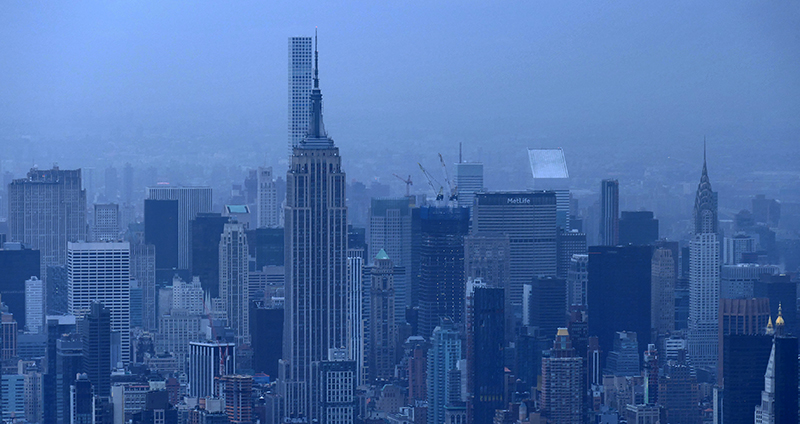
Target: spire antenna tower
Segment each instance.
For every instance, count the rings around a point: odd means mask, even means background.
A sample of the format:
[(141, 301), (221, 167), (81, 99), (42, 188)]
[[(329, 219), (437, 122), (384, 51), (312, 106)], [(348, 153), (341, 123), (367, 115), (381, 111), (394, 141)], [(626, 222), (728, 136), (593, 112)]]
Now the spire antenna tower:
[(314, 88), (319, 88), (318, 65), (318, 44), (317, 27), (315, 27), (315, 38), (314, 42), (315, 46), (315, 53), (314, 74)]

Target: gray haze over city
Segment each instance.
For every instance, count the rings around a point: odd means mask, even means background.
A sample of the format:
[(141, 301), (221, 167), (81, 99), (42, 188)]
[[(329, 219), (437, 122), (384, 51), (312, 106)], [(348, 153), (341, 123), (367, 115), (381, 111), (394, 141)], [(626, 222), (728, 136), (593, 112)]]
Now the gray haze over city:
[(213, 186), (216, 205), (227, 200), (232, 184), (241, 184), (249, 169), (266, 165), (282, 176), (287, 165), (287, 38), (312, 35), (319, 27), (320, 85), (324, 94), (326, 127), (341, 151), (348, 179), (387, 185), (392, 195), (402, 195), (406, 186), (391, 174), (412, 175), (412, 192), (432, 194), (416, 162), (441, 176), (437, 152), (450, 164), (458, 160), (459, 143), (463, 143), (463, 160), (484, 162), (485, 184), (491, 190), (529, 188), (532, 183), (526, 147), (563, 147), (580, 208), (596, 203), (601, 178), (619, 178), (621, 210), (652, 209), (662, 221), (662, 236), (677, 238), (688, 233), (692, 204), (702, 165), (703, 139), (707, 138), (709, 173), (720, 198), (720, 219), (729, 220), (758, 193), (797, 204), (800, 193), (800, 2), (721, 2), (352, 2), (342, 5), (302, 2), (53, 2), (9, 1), (0, 3), (0, 169), (20, 179), (31, 167), (95, 168), (96, 185), (102, 186), (102, 171), (108, 167), (134, 166), (137, 197), (144, 198), (144, 187), (155, 182)]

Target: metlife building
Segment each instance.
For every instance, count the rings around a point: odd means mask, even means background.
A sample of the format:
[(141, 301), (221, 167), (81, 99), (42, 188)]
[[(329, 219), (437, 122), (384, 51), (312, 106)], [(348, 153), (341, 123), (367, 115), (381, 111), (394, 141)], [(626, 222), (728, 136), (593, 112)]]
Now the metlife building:
[(509, 288), (509, 302), (515, 316), (520, 315), (523, 295), (523, 285), (528, 284), (535, 278), (541, 276), (557, 276), (557, 258), (556, 193), (552, 191), (509, 191), (507, 192), (486, 192), (476, 194), (474, 205), (472, 235), (505, 235), (509, 237), (510, 253)]

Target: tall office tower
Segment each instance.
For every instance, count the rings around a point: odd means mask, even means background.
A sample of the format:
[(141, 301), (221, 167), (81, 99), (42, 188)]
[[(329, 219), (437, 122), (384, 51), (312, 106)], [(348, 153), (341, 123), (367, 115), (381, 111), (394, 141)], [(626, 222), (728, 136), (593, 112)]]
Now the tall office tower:
[(419, 252), (414, 260), (418, 260), (417, 275), (412, 294), (418, 296), (419, 313), (418, 334), (428, 338), (442, 317), (449, 317), (455, 322), (461, 322), (464, 309), (465, 282), (464, 277), (464, 237), (468, 234), (469, 220), (469, 208), (423, 207), (412, 211), (419, 233), (413, 237)]
[(44, 308), (44, 282), (34, 276), (25, 281), (25, 328), (27, 332), (37, 334), (43, 330), (45, 313)]
[(286, 315), (283, 345), (283, 359), (289, 368), (283, 375), (288, 379), (285, 384), (286, 416), (305, 416), (311, 419), (317, 418), (312, 407), (314, 390), (310, 366), (312, 362), (326, 360), (328, 349), (347, 346), (349, 342), (347, 325), (350, 314), (348, 299), (351, 290), (347, 285), (347, 228), (346, 179), (338, 149), (325, 130), (322, 115), (322, 95), (319, 88), (318, 69), (315, 64), (313, 89), (311, 93), (311, 113), (307, 135), (293, 150), (291, 166), (287, 174), (287, 193), (285, 213), (286, 271)]
[[(352, 249), (347, 250), (347, 284), (350, 289), (349, 302), (351, 312), (348, 323), (349, 338), (348, 347), (351, 353), (351, 357), (356, 363), (356, 377), (357, 385), (365, 384), (368, 370), (367, 348), (369, 341), (364, 339), (369, 332), (367, 328), (367, 319), (370, 313), (364, 309), (365, 299), (369, 295), (364, 286), (364, 249)], [(372, 283), (368, 281), (367, 286)]]
[(567, 300), (569, 305), (587, 306), (588, 264), (589, 258), (588, 254), (576, 255), (572, 256), (567, 276), (567, 285), (568, 295)]
[(0, 320), (0, 360), (6, 361), (17, 357), (18, 353), (17, 349), (18, 347), (18, 322), (14, 319), (14, 315), (8, 312), (7, 306), (3, 304)]
[(69, 424), (70, 398), (70, 387), (74, 382), (76, 374), (82, 369), (83, 363), (83, 346), (80, 336), (76, 334), (66, 335), (56, 340), (56, 352), (54, 360), (55, 367), (52, 371), (54, 380), (53, 390), (45, 393), (46, 398), (50, 404), (54, 409), (52, 414), (47, 413), (49, 408), (45, 409), (46, 422), (53, 422), (59, 424)]
[(248, 252), (248, 246), (244, 224), (240, 223), (227, 223), (224, 227), (219, 244), (219, 264), (220, 278), (219, 283), (220, 293), (228, 320), (228, 325), (233, 331), (237, 346), (250, 344), (249, 309)]
[[(466, 281), (479, 280), (492, 286), (506, 289), (508, 285), (510, 270), (510, 244), (508, 235), (481, 235), (473, 234), (464, 237), (464, 251), (465, 277)], [(514, 328), (511, 318), (507, 316), (503, 320), (508, 320), (504, 325), (507, 339), (512, 341)], [(504, 312), (510, 303), (508, 296), (508, 290), (504, 290)]]
[(77, 317), (81, 317), (90, 312), (94, 302), (102, 303), (110, 311), (111, 331), (119, 333), (121, 348), (121, 361), (127, 364), (130, 359), (130, 246), (128, 242), (107, 242), (105, 243), (68, 243), (67, 269), (68, 289), (68, 312)]
[(281, 356), (281, 344), (274, 341), (278, 340), (282, 340), (284, 327), (284, 311), (283, 306), (269, 305), (262, 301), (253, 302), (251, 309), (251, 333), (253, 356), (253, 368), (256, 373), (265, 373), (275, 379), (278, 375), (278, 362)]
[(524, 304), (527, 310), (528, 322), (524, 324), (530, 327), (538, 327), (540, 335), (549, 341), (554, 338), (559, 328), (567, 326), (567, 288), (565, 279), (549, 277), (539, 277), (531, 279), (530, 290), (526, 290), (529, 294), (525, 300)]
[(641, 355), (644, 348), (650, 343), (651, 315), (651, 270), (652, 246), (594, 246), (589, 248), (587, 297), (588, 301), (589, 333), (598, 336), (603, 356), (611, 351), (616, 331), (631, 331), (637, 333)]
[(761, 404), (755, 407), (754, 416), (754, 424), (790, 423), (798, 423), (798, 341), (797, 337), (786, 336), (783, 327), (783, 320), (780, 314), (776, 320), (775, 334), (764, 378), (764, 387), (761, 398)]
[(312, 64), (312, 37), (290, 37), (288, 48), (289, 53), (288, 78), (288, 98), (289, 118), (288, 126), (289, 138), (288, 151), (291, 156), (294, 148), (298, 146), (305, 137), (309, 128), (309, 118), (311, 113), (312, 75), (313, 71)]
[(755, 407), (760, 404), (761, 398), (762, 381), (768, 364), (772, 345), (772, 336), (760, 334), (731, 334), (723, 336), (722, 352), (721, 378), (718, 384), (723, 393), (722, 400), (720, 422), (735, 424), (749, 424), (753, 422), (752, 414)]
[(636, 333), (623, 331), (615, 334), (613, 345), (613, 350), (608, 353), (607, 362), (606, 373), (611, 375), (631, 377), (640, 375), (640, 365), (639, 346)]
[(188, 375), (189, 395), (193, 397), (220, 397), (216, 381), (221, 376), (234, 374), (236, 367), (236, 351), (235, 344), (217, 341), (208, 342), (189, 342), (189, 371)]
[(694, 234), (689, 244), (690, 250), (690, 297), (688, 339), (689, 355), (694, 366), (702, 368), (715, 368), (718, 356), (718, 312), (720, 293), (720, 244), (718, 236), (717, 194), (712, 190), (707, 171), (705, 155), (700, 183), (697, 190), (694, 208)]
[(556, 219), (557, 227), (568, 231), (570, 228), (570, 180), (566, 161), (562, 148), (556, 148), (534, 149), (530, 148), (528, 150), (529, 161), (533, 178), (533, 188), (538, 191), (551, 191), (555, 193), (556, 199)]
[(206, 313), (203, 306), (204, 300), (204, 292), (198, 277), (193, 277), (192, 282), (186, 282), (177, 276), (173, 278), (172, 287), (172, 310), (178, 309), (183, 310), (191, 314), (200, 315)]
[(199, 213), (191, 223), (192, 243), (192, 276), (198, 276), (204, 291), (212, 297), (219, 297), (219, 243), (225, 225), (230, 222), (230, 217), (223, 216), (219, 213)]
[(369, 255), (368, 259), (374, 258), (382, 248), (392, 260), (395, 267), (404, 269), (405, 273), (395, 273), (395, 321), (399, 326), (405, 322), (405, 308), (411, 305), (409, 281), (411, 276), (410, 270), (411, 262), (411, 233), (412, 217), (410, 199), (405, 197), (403, 198), (379, 199), (371, 199), (370, 213), (369, 239), (368, 243)]
[(93, 392), (93, 385), (89, 377), (86, 373), (81, 373), (76, 376), (76, 379), (70, 387), (70, 396), (69, 421), (65, 421), (71, 424), (90, 424), (95, 422), (95, 400)]
[(764, 194), (759, 194), (754, 197), (751, 202), (753, 214), (753, 217), (756, 223), (764, 223), (771, 227), (777, 227), (779, 223), (781, 214), (781, 203), (774, 199), (767, 199)]
[(92, 235), (92, 241), (115, 241), (120, 239), (120, 228), (119, 205), (111, 203), (112, 204), (94, 204)]
[(225, 410), (228, 418), (228, 422), (232, 424), (251, 424), (254, 418), (253, 409), (252, 386), (253, 388), (253, 377), (248, 375), (225, 375), (220, 378), (219, 383), (222, 387), (221, 390), (225, 405)]
[(601, 197), (600, 201), (601, 207), (601, 213), (599, 229), (600, 243), (604, 246), (617, 246), (619, 243), (619, 184), (618, 180), (605, 179), (601, 183)]
[(82, 353), (83, 359), (82, 370), (88, 375), (93, 387), (93, 393), (97, 396), (111, 396), (111, 341), (112, 323), (111, 311), (100, 302), (92, 302), (79, 323), (79, 333), (82, 339)]
[(67, 250), (67, 242), (87, 240), (86, 199), (86, 191), (81, 188), (81, 170), (61, 170), (55, 166), (50, 170), (31, 169), (26, 178), (13, 180), (8, 189), (9, 207), (9, 240), (23, 243), (28, 247), (39, 250), (41, 254), (41, 279), (46, 280), (46, 267), (66, 264)]
[(461, 358), (461, 341), (458, 329), (451, 319), (443, 318), (433, 332), (432, 345), (428, 351), (427, 380), (428, 415), (427, 424), (445, 424), (445, 411), (448, 404), (448, 393), (455, 390), (451, 386), (455, 383), (450, 377), (451, 371), (457, 370), (458, 363)]
[(25, 414), (24, 383), (24, 375), (16, 374), (4, 374), (1, 379), (2, 401), (0, 404), (0, 417), (6, 422), (21, 421)]
[(793, 276), (786, 274), (771, 275), (767, 274), (762, 274), (761, 279), (754, 284), (754, 296), (758, 298), (769, 298), (770, 316), (776, 316), (780, 313), (785, 323), (785, 330), (787, 334), (798, 334), (800, 331), (798, 324), (797, 303), (797, 294), (798, 282), (793, 280)]
[(179, 233), (178, 212), (178, 200), (159, 200), (145, 199), (144, 204), (144, 240), (146, 244), (154, 246), (155, 258), (155, 277), (157, 282), (168, 281), (178, 268)]
[(647, 349), (644, 354), (643, 361), (643, 368), (642, 373), (644, 377), (644, 387), (645, 391), (644, 396), (644, 404), (649, 405), (655, 405), (658, 399), (659, 369), (658, 351), (654, 344), (649, 344)]
[(522, 303), (523, 285), (530, 282), (534, 276), (557, 276), (557, 238), (556, 215), (557, 198), (554, 192), (493, 192), (477, 194), (473, 216), (472, 234), (506, 234), (510, 239), (510, 267), (509, 284), (506, 288), (511, 305), (507, 305), (506, 314), (510, 316), (518, 315)]
[(394, 317), (395, 304), (394, 299), (394, 264), (385, 251), (381, 249), (375, 257), (371, 269), (370, 300), (370, 346), (369, 365), (370, 381), (388, 381), (394, 374), (395, 359), (397, 354), (398, 329)]
[(756, 241), (754, 237), (743, 234), (738, 234), (732, 237), (725, 237), (723, 240), (723, 264), (728, 265), (733, 265), (743, 263), (743, 254), (748, 253), (756, 252)]
[(569, 424), (583, 422), (583, 359), (575, 355), (567, 328), (559, 328), (549, 356), (542, 359), (542, 394), (541, 404), (543, 415), (547, 416), (547, 422), (554, 424)]
[(659, 222), (651, 211), (622, 211), (619, 223), (619, 245), (626, 245), (631, 244), (636, 245), (653, 245), (659, 238)]
[(718, 321), (718, 339), (720, 344), (720, 348), (718, 362), (718, 376), (721, 378), (724, 374), (724, 352), (723, 345), (725, 335), (756, 335), (763, 334), (770, 320), (770, 304), (769, 299), (765, 298), (733, 299), (720, 298)]
[(504, 335), (504, 308), (505, 302), (504, 289), (475, 284), (470, 293), (468, 284), (467, 339), (467, 362), (468, 422), (473, 423), (491, 422), (495, 410), (504, 408)]
[(178, 228), (178, 261), (177, 268), (183, 270), (192, 270), (191, 255), (191, 222), (199, 213), (212, 211), (212, 191), (210, 187), (184, 187), (163, 185), (163, 186), (148, 187), (148, 199), (155, 200), (178, 200), (178, 218), (177, 222)]
[(574, 230), (568, 231), (559, 228), (557, 235), (557, 278), (567, 279), (571, 261), (573, 255), (585, 255), (587, 252), (586, 234)]
[(349, 354), (346, 349), (330, 348), (326, 360), (316, 361), (311, 366), (313, 385), (317, 390), (311, 403), (314, 411), (313, 415), (319, 417), (319, 423), (354, 423), (358, 415), (358, 398), (356, 394), (356, 363), (348, 358)]
[(455, 182), (457, 190), (457, 201), (459, 207), (467, 207), (472, 208), (476, 193), (484, 191), (483, 164), (476, 162), (470, 163), (460, 162), (456, 164), (455, 173)]
[(599, 410), (602, 393), (603, 376), (601, 359), (601, 355), (598, 338), (595, 335), (588, 338), (587, 348), (586, 365), (587, 369), (586, 376), (586, 384), (591, 397), (592, 406), (592, 410), (596, 411)]
[(17, 316), (23, 329), (27, 324), (25, 314), (26, 299), (25, 294), (25, 282), (32, 277), (41, 277), (40, 251), (26, 248), (20, 243), (5, 242), (0, 249), (0, 295), (9, 308), (9, 312)]
[(156, 300), (156, 259), (155, 246), (151, 244), (145, 244), (142, 242), (134, 242), (131, 246), (131, 278), (137, 280), (142, 290), (142, 301), (143, 305), (142, 316), (142, 326), (145, 331), (155, 331), (157, 320), (156, 313), (157, 309)]
[(122, 200), (127, 204), (132, 204), (133, 202), (134, 171), (132, 165), (129, 163), (125, 163), (123, 170), (122, 187)]
[(698, 403), (700, 399), (697, 380), (691, 367), (679, 359), (678, 363), (670, 360), (664, 368), (664, 374), (659, 383), (659, 403), (663, 408), (665, 416), (665, 422), (674, 423), (700, 424), (702, 416), (699, 410)]
[[(673, 258), (673, 252), (670, 248), (660, 247), (654, 250), (651, 262), (651, 341), (655, 342), (661, 337), (667, 336), (675, 330), (675, 286), (676, 282), (675, 265), (677, 258)], [(659, 348), (664, 348), (660, 344)]]
[(279, 205), (277, 197), (277, 190), (273, 176), (272, 167), (258, 167), (258, 174), (257, 214), (258, 212), (257, 228), (275, 228), (280, 226), (279, 217)]

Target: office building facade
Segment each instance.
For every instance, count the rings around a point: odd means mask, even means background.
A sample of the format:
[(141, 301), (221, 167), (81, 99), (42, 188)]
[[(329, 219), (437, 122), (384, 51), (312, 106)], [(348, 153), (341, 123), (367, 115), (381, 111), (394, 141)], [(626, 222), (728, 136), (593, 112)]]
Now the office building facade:
[(67, 260), (67, 242), (87, 241), (86, 192), (81, 185), (81, 170), (61, 170), (55, 166), (49, 170), (31, 169), (26, 178), (13, 180), (8, 187), (9, 214), (8, 212), (9, 241), (22, 243), (26, 246), (40, 251), (41, 279), (46, 280), (46, 267), (51, 266), (64, 265)]
[(290, 37), (288, 47), (289, 56), (288, 73), (288, 120), (288, 127), (289, 137), (288, 152), (291, 156), (293, 148), (298, 146), (305, 137), (309, 128), (309, 119), (311, 111), (312, 75), (313, 71), (312, 56), (312, 37)]
[(503, 380), (504, 370), (504, 347), (505, 321), (504, 312), (505, 300), (504, 289), (480, 285), (476, 285), (468, 296), (467, 349), (467, 390), (469, 394), (468, 403), (468, 422), (476, 423), (491, 422), (495, 409), (503, 409), (505, 397)]
[(503, 234), (509, 236), (510, 246), (510, 270), (508, 292), (512, 308), (519, 310), (522, 304), (522, 293), (523, 285), (530, 282), (532, 277), (557, 275), (556, 197), (554, 192), (494, 192), (490, 193), (479, 193), (476, 198), (473, 220), (472, 234)]
[(178, 233), (177, 269), (191, 270), (191, 221), (200, 213), (207, 212), (211, 212), (212, 206), (212, 191), (210, 187), (186, 187), (176, 186), (160, 185), (153, 187), (147, 187), (148, 199), (155, 200), (178, 200), (178, 217), (177, 221)]
[(605, 179), (601, 183), (601, 197), (600, 202), (601, 208), (600, 223), (599, 227), (600, 233), (600, 243), (604, 246), (617, 246), (619, 243), (619, 184), (618, 180)]
[(189, 342), (189, 372), (188, 376), (189, 390), (189, 395), (193, 397), (220, 397), (219, 387), (216, 380), (221, 376), (235, 374), (236, 366), (236, 344), (214, 341), (208, 342)]
[(235, 339), (238, 345), (250, 344), (249, 308), (250, 302), (248, 272), (248, 244), (244, 225), (240, 223), (227, 223), (224, 227), (219, 244), (220, 295), (225, 309), (229, 327), (233, 330)]
[(68, 312), (77, 317), (81, 317), (90, 312), (94, 302), (102, 303), (110, 312), (111, 331), (119, 333), (121, 348), (121, 360), (126, 364), (130, 359), (130, 244), (126, 242), (84, 243), (73, 243), (69, 242), (67, 248)]
[(472, 208), (476, 193), (484, 191), (484, 174), (483, 164), (475, 162), (471, 163), (463, 162), (458, 162), (455, 168), (455, 182), (457, 190), (457, 202), (459, 207), (467, 207)]
[(257, 223), (257, 228), (276, 228), (281, 226), (279, 218), (279, 204), (277, 196), (277, 190), (273, 176), (272, 167), (258, 167), (258, 174), (257, 212), (258, 216)]

